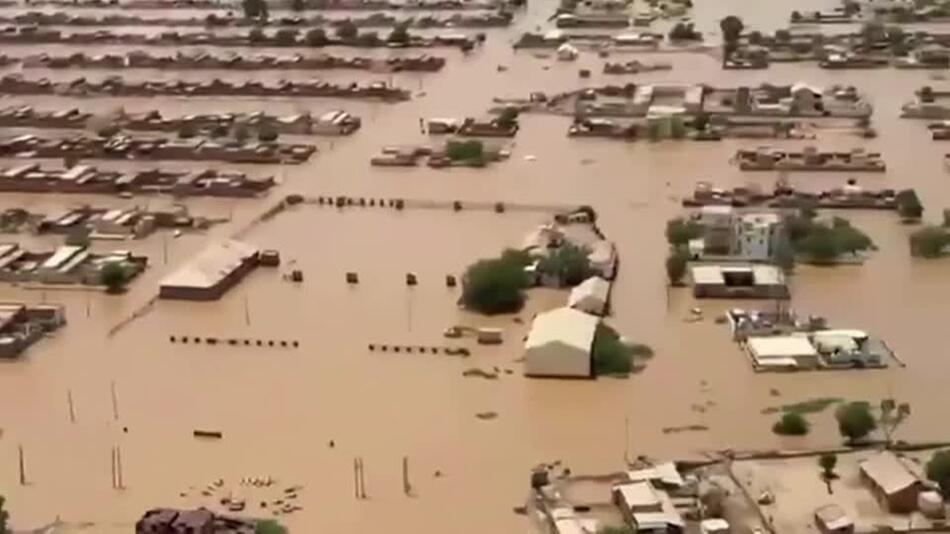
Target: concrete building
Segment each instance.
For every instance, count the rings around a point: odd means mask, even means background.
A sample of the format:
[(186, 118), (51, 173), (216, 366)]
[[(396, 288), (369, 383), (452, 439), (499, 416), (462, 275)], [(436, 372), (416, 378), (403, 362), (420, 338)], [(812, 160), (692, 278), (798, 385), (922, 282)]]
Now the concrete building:
[(819, 353), (804, 335), (792, 335), (788, 336), (751, 337), (746, 340), (746, 348), (757, 367), (774, 369), (778, 368), (799, 369), (812, 369), (819, 365)]
[(568, 300), (568, 307), (601, 317), (607, 313), (611, 283), (597, 276), (592, 276), (571, 290)]
[(646, 482), (632, 482), (614, 487), (614, 501), (620, 508), (626, 519), (635, 526), (637, 532), (681, 532), (685, 527), (685, 522), (667, 493), (654, 487)]
[(535, 318), (525, 344), (524, 375), (535, 377), (554, 377), (587, 378), (592, 376), (592, 347), (599, 320), (598, 318), (583, 312), (565, 307), (538, 314)]
[(774, 251), (780, 220), (779, 215), (775, 213), (757, 213), (743, 215), (738, 219), (735, 235), (735, 242), (733, 248), (734, 254), (744, 259), (752, 261), (762, 261), (770, 259)]
[(192, 260), (162, 280), (159, 294), (161, 298), (189, 300), (216, 300), (258, 265), (259, 251), (256, 247), (238, 241), (230, 240), (209, 246)]
[(861, 480), (867, 484), (883, 509), (890, 513), (900, 514), (913, 512), (917, 509), (918, 497), (923, 488), (922, 482), (913, 474), (909, 470), (895, 454), (889, 451), (885, 451), (859, 463)]
[(731, 253), (734, 244), (735, 222), (735, 211), (732, 206), (724, 205), (708, 205), (701, 208), (696, 221), (703, 227), (702, 244), (702, 254), (726, 255)]
[(820, 508), (815, 511), (815, 523), (818, 529), (821, 534), (853, 534), (855, 529), (854, 522), (840, 506), (836, 504), (828, 504)]
[(771, 265), (697, 265), (690, 268), (693, 285), (693, 293), (696, 298), (755, 298), (786, 299), (790, 297), (784, 274), (780, 269)]

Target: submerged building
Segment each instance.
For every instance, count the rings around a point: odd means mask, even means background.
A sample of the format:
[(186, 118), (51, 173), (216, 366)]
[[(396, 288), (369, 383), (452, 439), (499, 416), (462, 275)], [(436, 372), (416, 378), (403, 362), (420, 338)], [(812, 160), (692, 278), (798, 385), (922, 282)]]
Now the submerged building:
[(693, 293), (696, 298), (757, 298), (786, 299), (790, 297), (784, 274), (779, 268), (771, 265), (699, 265), (691, 267), (691, 276), (693, 284)]
[(570, 308), (565, 307), (538, 314), (535, 318), (525, 344), (524, 375), (536, 377), (556, 377), (587, 378), (592, 377), (592, 348), (599, 321), (598, 317)]
[(0, 358), (12, 358), (16, 357), (46, 334), (59, 328), (66, 323), (64, 306), (52, 304), (28, 305), (21, 303), (0, 303)]
[(607, 312), (611, 283), (598, 276), (592, 276), (573, 288), (570, 293), (568, 300), (568, 307), (594, 315), (599, 316), (604, 316)]
[(135, 534), (254, 534), (256, 525), (253, 521), (217, 515), (207, 509), (183, 510), (162, 508), (149, 510), (135, 524)]
[(234, 240), (229, 240), (209, 246), (189, 262), (162, 280), (159, 294), (160, 298), (187, 300), (215, 300), (219, 298), (259, 264), (259, 250), (254, 246)]

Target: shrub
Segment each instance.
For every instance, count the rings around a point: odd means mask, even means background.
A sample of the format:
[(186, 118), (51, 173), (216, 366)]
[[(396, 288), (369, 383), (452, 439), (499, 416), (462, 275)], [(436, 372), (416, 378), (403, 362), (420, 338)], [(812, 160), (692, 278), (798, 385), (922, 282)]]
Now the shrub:
[(899, 215), (904, 219), (913, 220), (919, 220), (922, 216), (924, 210), (919, 198), (914, 189), (908, 189), (899, 192), (896, 196), (896, 201)]
[(675, 218), (667, 222), (665, 233), (668, 243), (673, 246), (685, 246), (692, 240), (700, 237), (703, 232), (703, 226), (692, 220), (688, 220), (681, 218)]
[(250, 131), (246, 124), (240, 123), (234, 125), (232, 132), (234, 139), (240, 143), (244, 143), (250, 136)]
[(592, 347), (592, 356), (595, 375), (618, 374), (629, 374), (633, 369), (633, 353), (630, 347), (622, 342), (618, 333), (610, 326), (602, 322), (597, 326)]
[(668, 36), (671, 41), (682, 40), (702, 40), (702, 35), (696, 31), (692, 23), (677, 22), (669, 32)]
[(737, 43), (741, 35), (744, 25), (741, 19), (733, 15), (729, 15), (720, 20), (720, 27), (724, 41), (728, 43)]
[(128, 276), (124, 266), (119, 262), (111, 262), (104, 265), (100, 272), (100, 283), (105, 286), (110, 293), (114, 293), (121, 292), (124, 288), (128, 280)]
[(877, 424), (871, 412), (870, 407), (867, 402), (850, 402), (839, 407), (835, 414), (841, 435), (849, 442), (854, 442), (862, 439), (868, 436), (872, 431), (876, 429)]
[(192, 138), (196, 136), (198, 132), (197, 128), (192, 124), (183, 124), (179, 130), (177, 134), (179, 138), (184, 139)]
[(684, 276), (685, 276), (688, 264), (688, 253), (681, 248), (675, 248), (670, 251), (665, 264), (668, 278), (671, 285), (676, 286), (680, 285)]
[(288, 534), (288, 529), (276, 521), (271, 519), (267, 519), (258, 521), (255, 526), (255, 534)]
[(950, 244), (950, 232), (943, 228), (932, 226), (927, 226), (916, 231), (910, 235), (910, 249), (913, 256), (925, 258), (937, 258), (942, 256), (946, 247)]
[(480, 260), (468, 267), (463, 278), (462, 304), (467, 308), (487, 314), (505, 313), (518, 311), (523, 304), (524, 299), (522, 291), (528, 284), (528, 278), (524, 270), (530, 259), (526, 254), (516, 251), (507, 251), (498, 258)]
[(341, 23), (336, 29), (336, 33), (337, 37), (347, 40), (352, 39), (357, 37), (358, 33), (358, 27), (351, 21), (348, 20)]
[(809, 430), (809, 424), (805, 418), (800, 414), (795, 412), (788, 412), (783, 414), (779, 420), (772, 427), (774, 433), (781, 435), (790, 435), (799, 436), (807, 434)]
[(928, 479), (938, 484), (945, 499), (950, 498), (950, 450), (942, 450), (934, 453), (934, 454), (926, 466), (926, 474)]
[(358, 44), (365, 46), (373, 46), (379, 43), (380, 41), (378, 33), (374, 31), (370, 31), (361, 33), (356, 37)]
[(279, 30), (275, 33), (275, 41), (278, 45), (287, 46), (291, 46), (297, 42), (298, 35), (298, 31), (294, 29), (283, 28)]
[(410, 38), (408, 30), (408, 23), (401, 23), (392, 30), (386, 40), (391, 43), (404, 44), (409, 42)]
[(262, 142), (273, 142), (277, 140), (279, 136), (278, 132), (274, 126), (268, 123), (263, 123), (258, 129), (258, 139)]
[(540, 260), (539, 267), (540, 272), (556, 275), (561, 284), (568, 286), (574, 286), (580, 283), (590, 276), (591, 270), (587, 251), (582, 248), (569, 243), (566, 243)]
[(453, 161), (467, 161), (480, 160), (484, 159), (484, 144), (478, 140), (459, 141), (451, 140), (446, 145), (446, 156)]
[(313, 47), (321, 47), (327, 45), (329, 41), (326, 32), (323, 28), (312, 28), (306, 32), (304, 39), (307, 45)]
[(248, 36), (249, 42), (254, 43), (259, 43), (265, 41), (266, 37), (263, 31), (259, 28), (254, 28), (249, 31)]

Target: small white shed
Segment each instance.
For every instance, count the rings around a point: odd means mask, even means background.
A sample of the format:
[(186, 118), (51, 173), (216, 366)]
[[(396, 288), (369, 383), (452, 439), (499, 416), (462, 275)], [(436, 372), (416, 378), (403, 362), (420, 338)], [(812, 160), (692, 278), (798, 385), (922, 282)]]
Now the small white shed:
[(593, 315), (602, 316), (606, 314), (610, 290), (611, 286), (609, 282), (598, 276), (592, 276), (571, 290), (568, 300), (568, 307), (585, 312)]
[(583, 378), (592, 376), (591, 351), (599, 318), (574, 309), (563, 307), (539, 314), (535, 318), (525, 344), (524, 372), (525, 376), (544, 377), (564, 377)]

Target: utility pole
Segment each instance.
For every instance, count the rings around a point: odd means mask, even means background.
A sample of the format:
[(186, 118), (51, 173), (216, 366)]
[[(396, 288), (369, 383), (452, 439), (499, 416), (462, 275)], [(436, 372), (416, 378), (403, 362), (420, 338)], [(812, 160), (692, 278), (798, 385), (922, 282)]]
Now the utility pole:
[(76, 419), (73, 399), (71, 389), (67, 391), (68, 411), (71, 423), (76, 423)]
[(111, 381), (111, 397), (112, 405), (114, 420), (119, 420), (119, 414), (117, 397), (116, 386), (115, 381)]
[(25, 486), (26, 484), (25, 465), (23, 448), (22, 444), (18, 445), (19, 475), (19, 479), (21, 486)]
[(408, 456), (404, 456), (402, 460), (403, 489), (406, 496), (411, 496), (412, 492), (412, 488), (409, 479), (409, 472)]
[(244, 298), (244, 310), (245, 320), (246, 326), (250, 326), (251, 323), (249, 307), (249, 303), (247, 295), (245, 293)]

